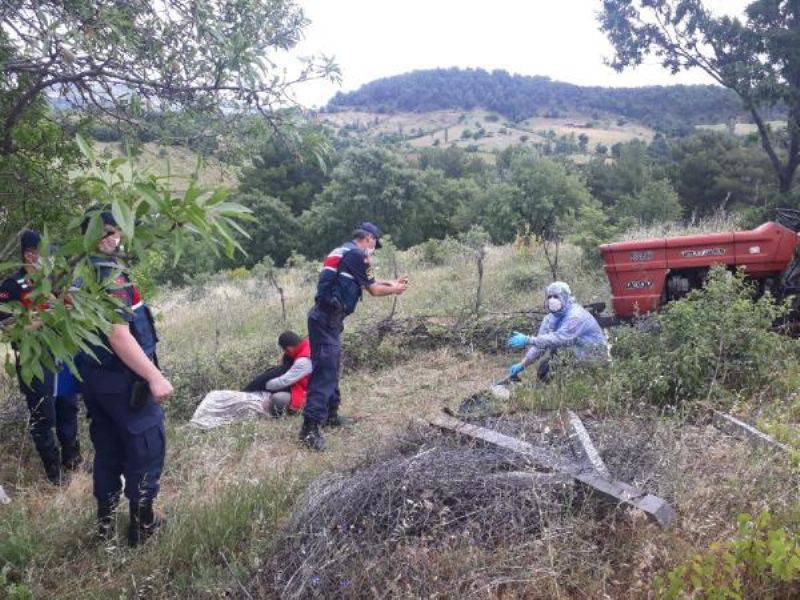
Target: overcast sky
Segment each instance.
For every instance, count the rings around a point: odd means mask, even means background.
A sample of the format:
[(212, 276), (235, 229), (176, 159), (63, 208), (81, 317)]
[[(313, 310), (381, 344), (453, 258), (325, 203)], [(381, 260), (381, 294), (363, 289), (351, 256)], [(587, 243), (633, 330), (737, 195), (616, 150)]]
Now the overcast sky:
[[(611, 55), (610, 45), (598, 28), (595, 13), (602, 4), (599, 0), (329, 0), (298, 0), (311, 22), (295, 55), (322, 53), (334, 56), (342, 70), (343, 80), (341, 89), (331, 84), (309, 83), (295, 90), (298, 99), (307, 106), (324, 104), (339, 89), (349, 91), (375, 79), (419, 69), (456, 66), (501, 69), (524, 75), (545, 75), (557, 80), (586, 85), (625, 86), (683, 83), (710, 83), (709, 78), (699, 71), (672, 76), (653, 63), (619, 74), (604, 65), (603, 59)], [(751, 0), (704, 0), (716, 12), (739, 13)]]

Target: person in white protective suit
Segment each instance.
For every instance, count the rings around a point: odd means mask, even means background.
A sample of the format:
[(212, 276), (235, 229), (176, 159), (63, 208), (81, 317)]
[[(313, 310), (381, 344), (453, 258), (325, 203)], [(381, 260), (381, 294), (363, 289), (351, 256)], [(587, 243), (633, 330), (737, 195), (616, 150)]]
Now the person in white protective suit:
[(595, 318), (575, 300), (568, 285), (563, 282), (553, 282), (545, 290), (545, 303), (548, 313), (541, 324), (537, 335), (531, 336), (515, 331), (509, 338), (507, 344), (508, 348), (528, 348), (523, 360), (511, 366), (509, 370), (509, 376), (516, 377), (524, 370), (544, 357), (539, 364), (537, 372), (539, 381), (547, 381), (550, 377), (551, 371), (550, 360), (555, 353), (564, 350), (573, 352), (578, 361), (597, 364), (607, 363), (609, 356), (609, 349), (605, 334)]

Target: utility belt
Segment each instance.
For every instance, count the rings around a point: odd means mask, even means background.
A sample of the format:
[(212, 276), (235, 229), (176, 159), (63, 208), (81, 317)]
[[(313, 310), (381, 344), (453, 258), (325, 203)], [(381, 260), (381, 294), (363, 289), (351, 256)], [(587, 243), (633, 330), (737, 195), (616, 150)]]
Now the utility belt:
[(313, 314), (315, 311), (322, 316), (329, 326), (337, 329), (341, 332), (344, 327), (345, 312), (343, 307), (333, 304), (317, 302), (312, 310), (311, 318), (315, 318)]
[[(118, 358), (115, 354), (111, 354), (111, 360), (106, 359), (98, 362), (88, 356), (82, 356), (82, 369), (88, 371), (100, 372), (127, 373), (133, 373), (133, 371)], [(146, 352), (146, 354), (156, 367), (160, 369), (158, 358), (156, 352)]]

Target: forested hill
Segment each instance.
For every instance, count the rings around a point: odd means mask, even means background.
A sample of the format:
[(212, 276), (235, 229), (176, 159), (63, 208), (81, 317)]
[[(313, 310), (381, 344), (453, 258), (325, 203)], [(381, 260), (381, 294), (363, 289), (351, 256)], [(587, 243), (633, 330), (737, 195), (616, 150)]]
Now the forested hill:
[(434, 110), (483, 108), (497, 112), (512, 120), (520, 120), (536, 116), (566, 116), (574, 112), (589, 115), (594, 113), (613, 114), (642, 122), (659, 130), (676, 133), (698, 124), (723, 123), (732, 118), (745, 119), (740, 102), (732, 92), (718, 86), (657, 86), (634, 88), (585, 87), (551, 80), (547, 77), (512, 75), (502, 70), (464, 69), (445, 69), (421, 70), (373, 81), (353, 92), (337, 94), (328, 105), (329, 110), (354, 109), (384, 112), (400, 111), (425, 112)]

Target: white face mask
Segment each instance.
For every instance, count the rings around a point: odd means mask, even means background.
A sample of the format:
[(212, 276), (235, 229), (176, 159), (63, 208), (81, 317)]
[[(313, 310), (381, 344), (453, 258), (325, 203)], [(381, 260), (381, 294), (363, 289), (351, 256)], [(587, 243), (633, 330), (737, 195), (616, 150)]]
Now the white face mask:
[(558, 298), (548, 298), (547, 303), (548, 310), (553, 313), (561, 311), (563, 307), (563, 302)]

